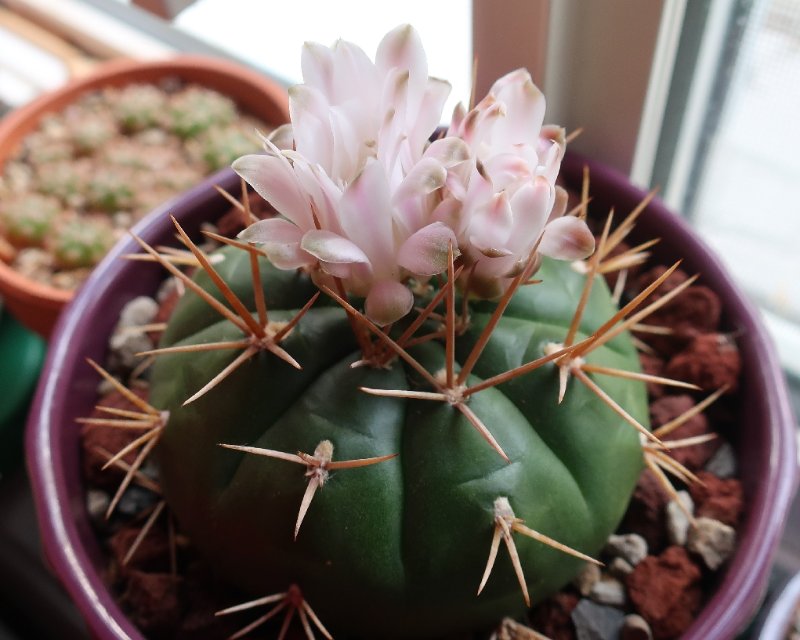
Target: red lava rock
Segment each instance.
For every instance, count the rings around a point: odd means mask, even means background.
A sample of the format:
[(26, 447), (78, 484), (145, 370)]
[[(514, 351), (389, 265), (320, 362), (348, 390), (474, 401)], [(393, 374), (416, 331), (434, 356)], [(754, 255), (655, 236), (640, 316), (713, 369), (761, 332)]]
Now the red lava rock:
[(677, 546), (671, 546), (658, 556), (649, 556), (637, 565), (626, 580), (630, 600), (639, 614), (649, 622), (656, 640), (664, 640), (679, 636), (691, 624), (702, 602), (702, 590), (699, 583), (702, 574), (700, 568), (693, 563), (685, 549)]
[(141, 571), (133, 570), (129, 572), (125, 590), (121, 597), (121, 602), (130, 612), (134, 623), (147, 633), (174, 628), (178, 623), (181, 613), (181, 608), (178, 595), (180, 579), (168, 573), (146, 573)]
[[(651, 422), (653, 429), (664, 425), (693, 408), (696, 404), (693, 398), (685, 393), (681, 395), (665, 396), (651, 403), (650, 408)], [(693, 471), (701, 470), (721, 445), (717, 439), (697, 445), (674, 449), (669, 452), (674, 459)], [(701, 413), (689, 419), (665, 437), (665, 442), (709, 434), (712, 430), (705, 415)]]
[[(645, 374), (663, 377), (666, 364), (664, 360), (656, 355), (641, 352), (639, 357), (642, 370)], [(667, 390), (664, 385), (646, 382), (648, 396), (651, 400), (657, 398), (664, 396)]]
[(530, 616), (532, 626), (540, 632), (553, 640), (574, 640), (576, 636), (570, 615), (579, 602), (578, 596), (569, 592), (559, 592), (533, 609)]
[[(144, 433), (139, 430), (121, 429), (98, 425), (83, 424), (81, 429), (82, 457), (84, 477), (89, 481), (103, 488), (115, 487), (124, 476), (124, 472), (118, 468), (109, 468), (105, 470), (101, 469), (108, 459), (102, 452), (103, 450), (115, 454)], [(125, 410), (140, 410), (118, 391), (113, 390), (101, 399), (99, 405)], [(95, 409), (90, 417), (95, 418), (109, 418), (113, 416)], [(129, 464), (133, 463), (137, 452), (130, 452), (122, 459)], [(134, 391), (139, 397), (146, 398), (146, 391), (139, 388)]]
[(669, 362), (666, 369), (667, 376), (697, 385), (705, 390), (713, 391), (727, 385), (730, 393), (737, 388), (739, 375), (741, 370), (741, 359), (735, 343), (729, 338), (722, 334), (711, 333), (695, 337), (686, 349), (675, 355)]
[[(155, 324), (166, 323), (170, 318), (177, 304), (181, 297), (181, 293), (177, 287), (174, 287), (160, 303), (155, 316), (152, 322)], [(158, 331), (156, 332), (149, 332), (148, 335), (156, 346), (163, 332)]]
[[(650, 299), (654, 300), (659, 299), (686, 281), (689, 277), (686, 272), (678, 268), (652, 293)], [(635, 281), (635, 291), (638, 292), (647, 288), (667, 271), (668, 267), (661, 265), (657, 265), (642, 273)]]
[(623, 521), (619, 528), (620, 532), (635, 532), (641, 535), (647, 542), (651, 554), (663, 548), (667, 540), (666, 534), (665, 507), (670, 498), (654, 475), (648, 470), (641, 474)]
[(123, 564), (124, 559), (142, 530), (138, 527), (125, 527), (120, 529), (112, 535), (109, 541), (109, 546), (116, 565), (123, 573), (133, 570), (154, 571), (166, 571), (169, 567), (169, 545), (168, 538), (162, 528), (156, 523), (142, 540), (135, 552), (126, 565)]
[(688, 488), (695, 505), (695, 514), (699, 517), (706, 517), (718, 520), (729, 526), (736, 527), (739, 521), (743, 507), (743, 492), (741, 482), (735, 478), (721, 479), (708, 472), (702, 471), (697, 474), (700, 482), (694, 483)]
[[(721, 303), (716, 293), (703, 285), (692, 285), (653, 313), (645, 320), (646, 324), (671, 328), (673, 334), (664, 336), (650, 334), (642, 337), (648, 344), (661, 353), (668, 356), (678, 352), (697, 335), (718, 331), (721, 314)], [(678, 269), (647, 298), (647, 303), (657, 301), (688, 279), (687, 273)], [(644, 273), (637, 279), (635, 292), (641, 291), (651, 284), (667, 270), (665, 266), (657, 266)]]

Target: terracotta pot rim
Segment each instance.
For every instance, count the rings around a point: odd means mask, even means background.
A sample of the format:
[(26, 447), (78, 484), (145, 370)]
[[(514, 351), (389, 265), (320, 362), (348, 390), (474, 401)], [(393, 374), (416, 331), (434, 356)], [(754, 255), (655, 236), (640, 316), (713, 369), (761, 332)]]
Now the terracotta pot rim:
[[(746, 373), (741, 395), (747, 400), (746, 412), (760, 416), (759, 435), (763, 429), (763, 443), (743, 461), (759, 472), (750, 490), (747, 514), (739, 533), (739, 548), (713, 594), (683, 639), (730, 638), (741, 632), (759, 605), (797, 482), (797, 468), (794, 421), (785, 382), (773, 347), (751, 304), (745, 299), (710, 249), (677, 217), (655, 200), (645, 214), (665, 242), (686, 252), (690, 270), (702, 266), (703, 280), (721, 296), (726, 315), (741, 329), (740, 347), (744, 361), (754, 363)], [(59, 449), (66, 403), (70, 401), (63, 378), (71, 376), (74, 362), (81, 358), (87, 330), (80, 327), (84, 316), (107, 306), (104, 300), (112, 275), (118, 275), (122, 267), (111, 263), (121, 254), (134, 248), (123, 243), (117, 246), (92, 275), (89, 281), (60, 319), (28, 423), (26, 448), (43, 541), (48, 556), (97, 637), (142, 639), (141, 633), (122, 615), (81, 542), (81, 528), (87, 526), (85, 514), (74, 514), (74, 497), (68, 491), (67, 453)], [(577, 178), (585, 162), (592, 168), (593, 196), (613, 195), (621, 210), (632, 209), (644, 194), (630, 185), (622, 175), (572, 154), (565, 159), (563, 170)], [(212, 179), (188, 193), (175, 208), (178, 215), (207, 200)], [(140, 223), (139, 232), (146, 240), (157, 237), (167, 229), (164, 220), (153, 217)], [(234, 192), (239, 180), (228, 170), (215, 179)], [(94, 349), (101, 355), (106, 345)]]
[[(151, 77), (183, 76), (194, 81), (194, 74), (209, 73), (218, 78), (227, 78), (238, 86), (246, 87), (255, 94), (263, 97), (264, 112), (274, 110), (275, 124), (288, 121), (288, 98), (285, 90), (275, 81), (239, 63), (220, 58), (194, 54), (183, 54), (147, 61), (122, 58), (99, 63), (88, 75), (69, 81), (62, 87), (39, 96), (30, 102), (6, 115), (0, 122), (0, 168), (24, 138), (34, 129), (45, 114), (59, 110), (82, 94), (107, 86), (124, 85)], [(58, 288), (24, 276), (0, 259), (0, 292), (12, 301), (10, 307), (31, 306), (57, 313), (75, 296), (75, 290)], [(244, 110), (264, 118), (264, 114), (245, 106)], [(241, 108), (243, 101), (233, 96)]]

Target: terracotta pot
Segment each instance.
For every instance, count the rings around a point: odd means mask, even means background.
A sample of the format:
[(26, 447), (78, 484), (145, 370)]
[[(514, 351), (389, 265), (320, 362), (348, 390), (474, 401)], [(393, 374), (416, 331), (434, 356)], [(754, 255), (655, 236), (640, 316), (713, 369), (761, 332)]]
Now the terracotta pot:
[[(59, 321), (28, 424), (27, 455), (47, 558), (86, 618), (94, 634), (102, 639), (143, 638), (121, 611), (102, 579), (105, 561), (86, 514), (79, 464), (79, 430), (74, 427), (75, 418), (88, 414), (95, 401), (96, 375), (84, 362), (86, 356), (103, 361), (108, 337), (122, 305), (133, 296), (153, 292), (162, 275), (155, 265), (119, 260), (119, 255), (136, 249), (132, 242), (119, 244), (98, 267)], [(747, 500), (747, 512), (739, 532), (740, 544), (711, 599), (685, 637), (697, 640), (730, 638), (743, 629), (760, 602), (795, 487), (797, 468), (794, 426), (784, 379), (772, 346), (751, 305), (736, 288), (715, 257), (685, 224), (656, 201), (650, 205), (640, 221), (638, 233), (645, 237), (661, 237), (661, 256), (682, 256), (687, 270), (702, 272), (704, 281), (722, 297), (726, 328), (736, 328), (745, 371), (739, 391), (741, 430), (735, 443), (740, 453), (740, 467)], [(614, 203), (619, 211), (630, 211), (644, 195), (616, 173), (592, 165), (592, 200), (602, 210)], [(210, 186), (213, 180), (192, 190), (169, 208), (190, 232), (228, 207)], [(150, 243), (164, 242), (175, 232), (165, 217), (154, 215), (136, 230)], [(584, 160), (569, 155), (561, 172), (572, 185), (579, 185)], [(234, 194), (239, 181), (230, 172), (216, 179)]]
[[(70, 83), (55, 91), (43, 95), (0, 120), (0, 170), (28, 134), (35, 129), (44, 115), (60, 111), (83, 94), (107, 86), (122, 86), (133, 83), (154, 83), (168, 77), (175, 77), (211, 88), (232, 98), (242, 110), (270, 124), (278, 125), (288, 121), (288, 97), (285, 89), (267, 77), (236, 63), (216, 58), (187, 55), (164, 60), (147, 62), (124, 60), (113, 61), (98, 66), (94, 72)], [(74, 292), (49, 286), (23, 277), (0, 259), (0, 292), (4, 297), (8, 308), (22, 324), (46, 337), (50, 334), (57, 318), (66, 303), (73, 298)]]

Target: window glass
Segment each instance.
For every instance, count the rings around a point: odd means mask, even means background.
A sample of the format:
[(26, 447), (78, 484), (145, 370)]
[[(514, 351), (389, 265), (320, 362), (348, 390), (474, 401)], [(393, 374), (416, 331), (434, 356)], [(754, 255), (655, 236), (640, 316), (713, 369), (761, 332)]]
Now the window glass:
[(406, 0), (400, 3), (366, 2), (359, 0), (297, 0), (283, 3), (247, 0), (199, 0), (175, 17), (175, 25), (284, 79), (291, 84), (301, 82), (300, 53), (303, 42), (308, 40), (330, 45), (339, 37), (356, 43), (372, 58), (383, 35), (399, 24), (410, 23), (419, 31), (428, 56), (430, 74), (447, 80), (454, 86), (443, 115), (447, 120), (456, 102), (468, 102), (471, 83), (471, 0), (450, 0), (446, 2), (431, 2), (427, 0)]
[[(800, 371), (800, 259), (797, 242), (800, 237), (800, 59), (800, 3), (793, 0), (755, 0), (735, 64), (720, 68), (720, 76), (729, 78), (724, 103), (715, 132), (707, 149), (699, 150), (706, 155), (703, 164), (697, 171), (695, 192), (690, 194), (688, 214), (705, 239), (714, 247), (745, 289), (768, 314), (776, 316), (775, 329), (784, 359), (794, 369)], [(797, 345), (790, 351), (792, 340)]]

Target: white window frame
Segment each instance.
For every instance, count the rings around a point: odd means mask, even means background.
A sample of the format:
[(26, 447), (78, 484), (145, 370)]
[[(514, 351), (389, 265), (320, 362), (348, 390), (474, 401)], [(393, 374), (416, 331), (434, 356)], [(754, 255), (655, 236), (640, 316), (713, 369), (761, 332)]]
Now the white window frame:
[(477, 69), (478, 97), (490, 86), (491, 80), (507, 70), (522, 66), (528, 67), (548, 98), (547, 121), (565, 126), (568, 131), (584, 130), (573, 145), (576, 150), (632, 176), (638, 184), (647, 185), (651, 174), (680, 32), (680, 27), (687, 0), (536, 0), (473, 0), (473, 40)]

